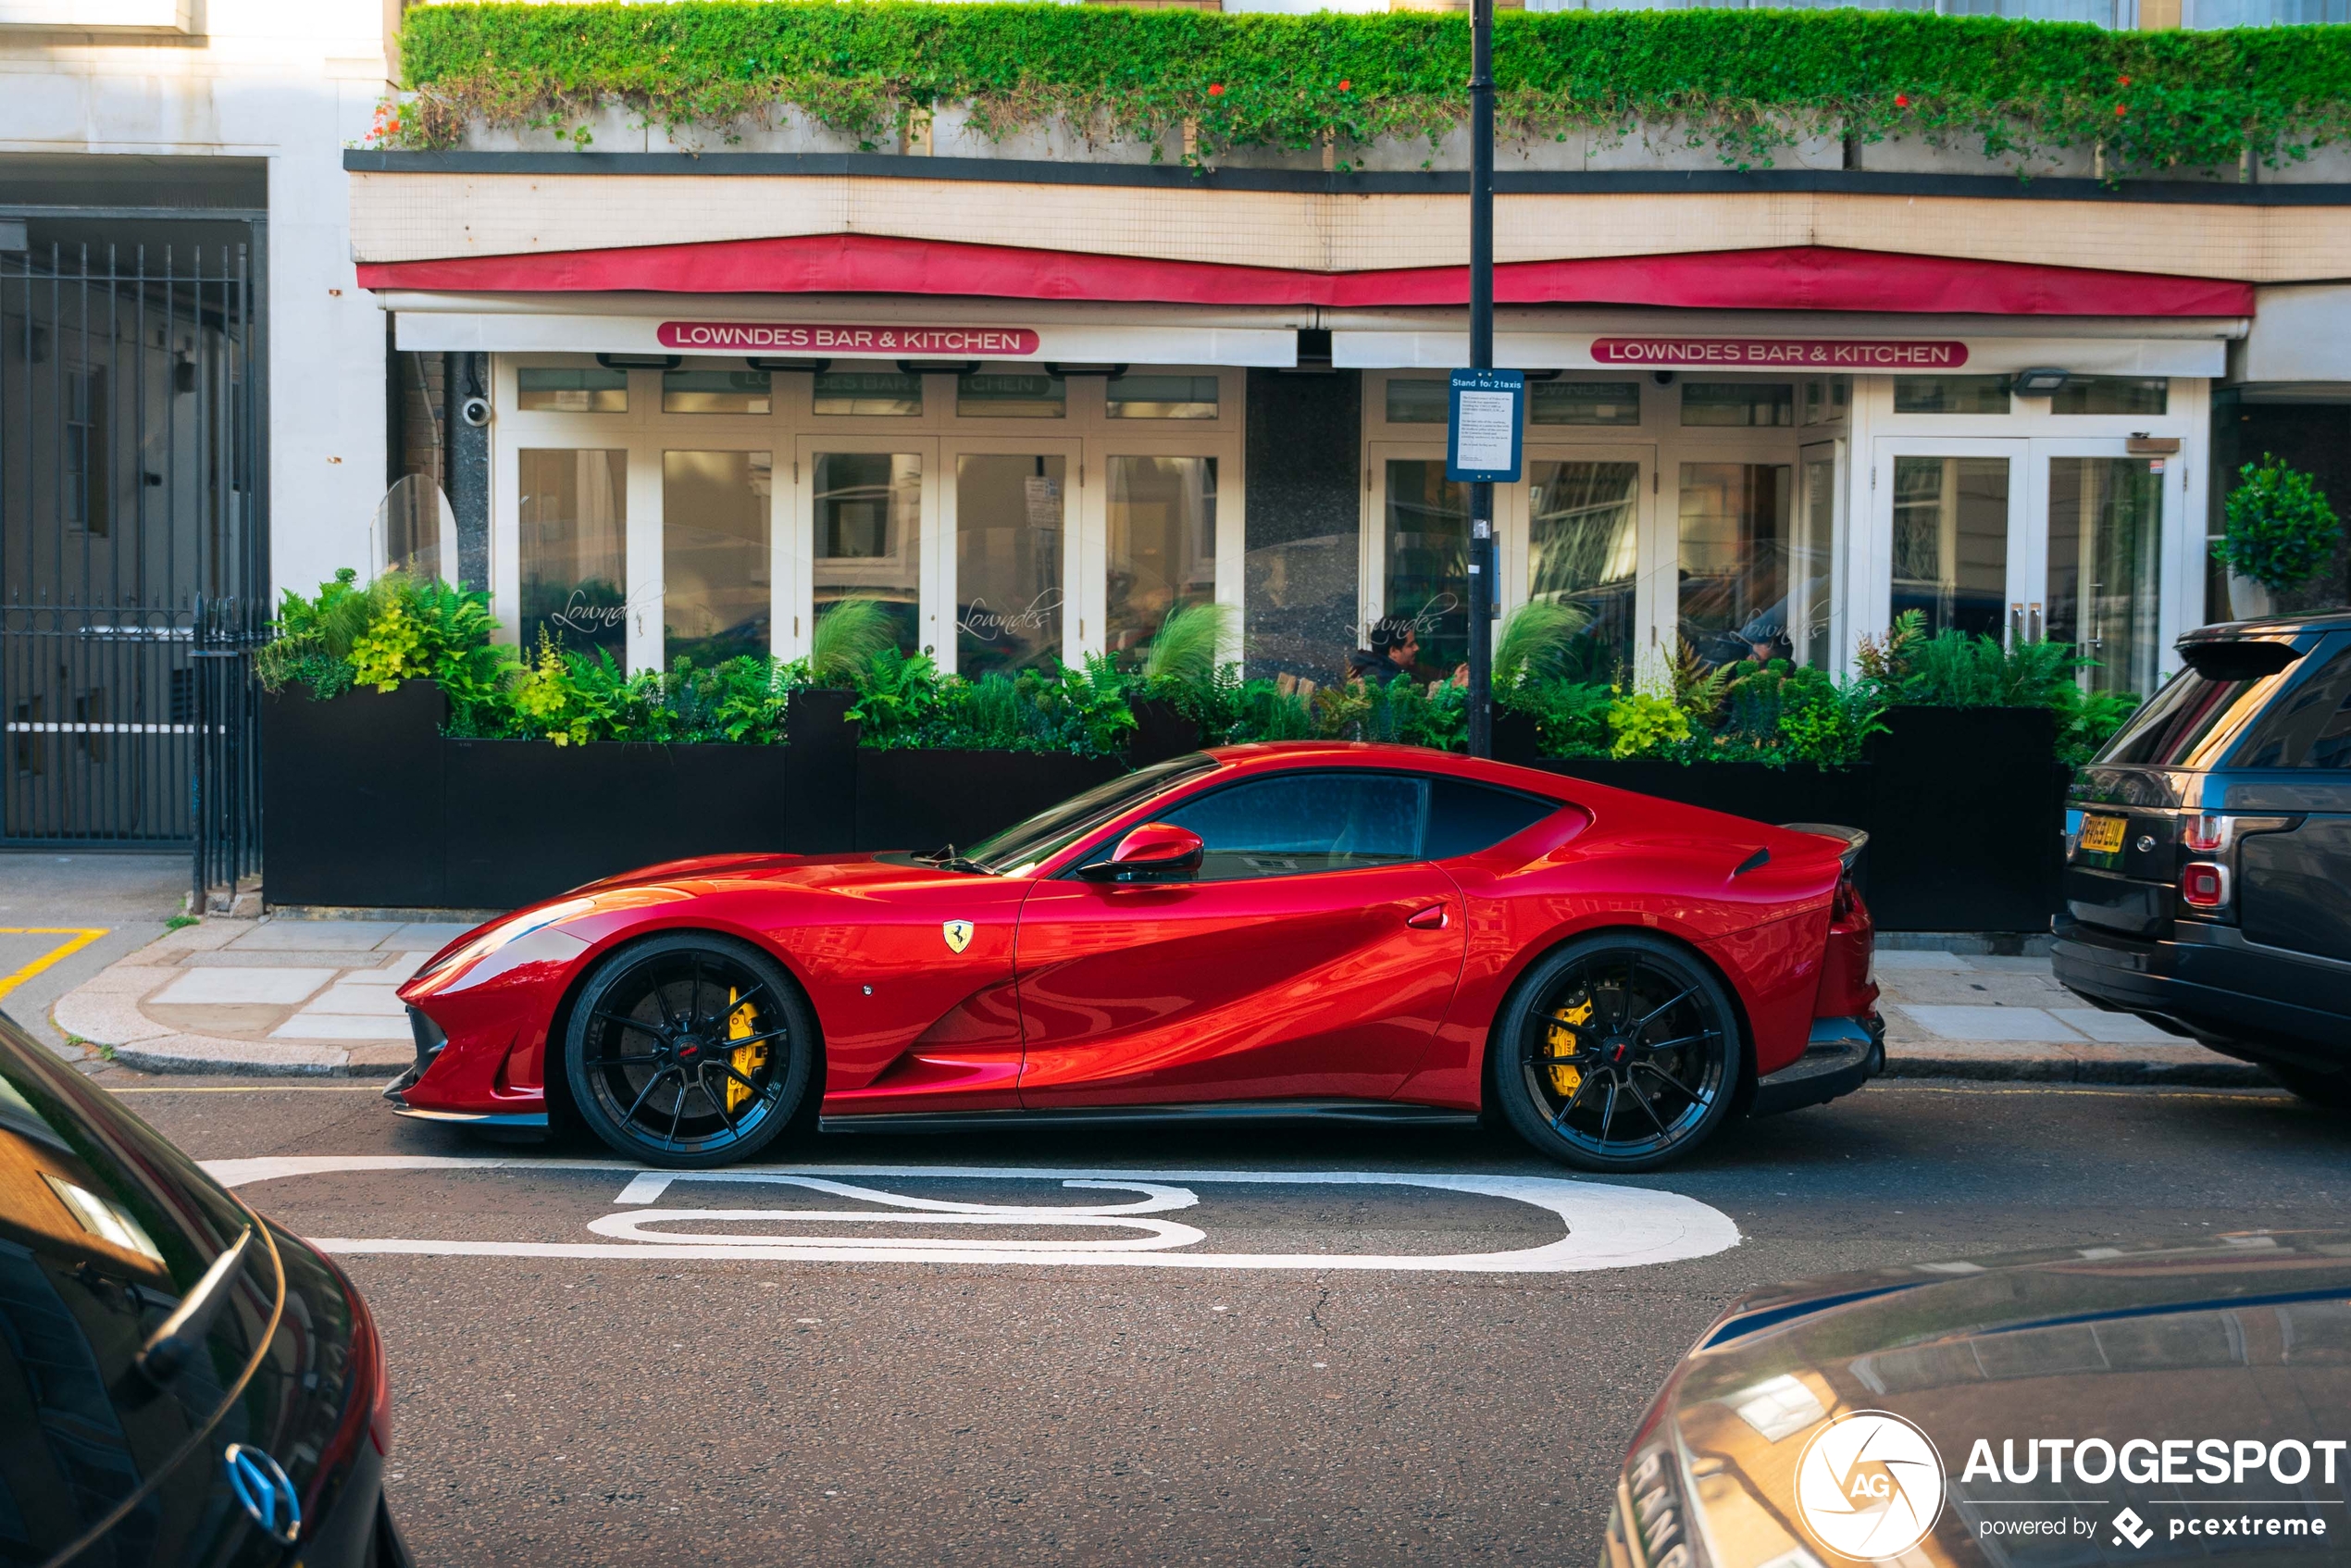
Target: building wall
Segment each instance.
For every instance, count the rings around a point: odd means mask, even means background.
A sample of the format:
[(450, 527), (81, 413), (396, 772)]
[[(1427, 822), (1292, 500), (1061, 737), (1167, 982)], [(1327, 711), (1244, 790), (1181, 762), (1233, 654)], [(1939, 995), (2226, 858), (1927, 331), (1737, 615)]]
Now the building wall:
[(342, 565), (364, 566), (370, 521), (385, 485), (387, 417), (382, 315), (357, 287), (350, 253), (347, 180), (339, 164), (342, 148), (363, 137), (388, 86), (389, 7), (384, 0), (201, 0), (187, 30), (90, 31), (0, 24), (0, 160), (10, 155), (260, 157), (267, 161), (267, 300), (272, 579), (278, 587), (310, 587)]

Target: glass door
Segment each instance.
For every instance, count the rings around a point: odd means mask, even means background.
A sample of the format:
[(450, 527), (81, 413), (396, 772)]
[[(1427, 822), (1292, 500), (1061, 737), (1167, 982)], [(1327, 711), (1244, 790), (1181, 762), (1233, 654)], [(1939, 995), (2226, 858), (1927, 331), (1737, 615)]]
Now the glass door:
[(936, 650), (941, 665), (972, 678), (994, 673), (1012, 674), (1068, 657), (1087, 635), (1082, 620), (1069, 606), (1066, 584), (1075, 579), (1078, 509), (1071, 486), (1084, 478), (1076, 440), (949, 442), (942, 453), (942, 534), (952, 541), (949, 602), (952, 606), (952, 643)]
[(673, 669), (682, 658), (703, 669), (740, 654), (766, 654), (771, 647), (774, 577), (771, 541), (775, 488), (771, 450), (667, 450), (662, 452), (663, 665)]
[[(1417, 680), (1447, 678), (1467, 657), (1469, 485), (1446, 480), (1442, 450), (1374, 442), (1366, 454), (1373, 481), (1372, 505), (1376, 525), (1364, 558), (1363, 634), (1387, 617), (1410, 622), (1419, 649), (1411, 672)], [(1511, 546), (1502, 517), (1504, 487), (1497, 487), (1498, 555), (1506, 558)], [(1328, 651), (1334, 678), (1346, 670), (1353, 647)]]
[(1525, 463), (1523, 580), (1505, 580), (1509, 603), (1556, 603), (1577, 612), (1583, 623), (1570, 641), (1565, 673), (1574, 679), (1609, 683), (1630, 674), (1638, 641), (1637, 631), (1651, 613), (1642, 602), (1641, 546), (1652, 492), (1653, 448), (1642, 446), (1530, 449)]
[(1706, 667), (1789, 656), (1788, 607), (1792, 586), (1791, 548), (1794, 535), (1795, 465), (1727, 451), (1685, 457), (1678, 465), (1676, 582), (1673, 607), (1680, 648), (1672, 656), (1691, 656)]
[(1847, 537), (1845, 523), (1845, 442), (1831, 440), (1800, 448), (1797, 508), (1791, 552), (1790, 585), (1785, 628), (1792, 663), (1825, 671), (1835, 667), (1845, 641), (1841, 596), (1837, 592)]
[(2045, 520), (2044, 581), (2036, 597), (2045, 609), (2040, 633), (2052, 641), (2070, 642), (2092, 663), (2082, 674), (2087, 689), (2146, 695), (2157, 688), (2165, 641), (2160, 633), (2160, 587), (2167, 458), (2127, 455), (2121, 442), (2034, 442), (2035, 480), (2043, 489), (2034, 509)]
[(1919, 611), (1929, 634), (1953, 630), (2010, 641), (2032, 637), (2041, 613), (2024, 442), (1886, 439), (1877, 442), (1871, 482), (1875, 516), (1872, 578), (1860, 634), (1878, 635), (1904, 612)]
[(900, 650), (910, 654), (940, 644), (942, 596), (936, 591), (939, 450), (931, 437), (800, 437), (793, 478), (799, 499), (783, 575), (788, 580), (778, 598), (791, 606), (779, 614), (778, 653), (789, 658), (812, 652), (820, 618), (845, 600), (865, 600), (878, 604)]
[[(1219, 591), (1227, 558), (1239, 543), (1220, 540), (1221, 530), (1238, 520), (1238, 502), (1225, 494), (1238, 466), (1216, 454), (1173, 450), (1165, 453), (1113, 452), (1102, 458), (1103, 482), (1097, 492), (1103, 514), (1099, 525), (1090, 525), (1080, 553), (1088, 561), (1075, 611), (1090, 634), (1084, 646), (1098, 647), (1124, 665), (1138, 664), (1165, 618), (1178, 609), (1218, 601), (1238, 602), (1238, 594)], [(1100, 566), (1091, 559), (1094, 540), (1100, 540)]]

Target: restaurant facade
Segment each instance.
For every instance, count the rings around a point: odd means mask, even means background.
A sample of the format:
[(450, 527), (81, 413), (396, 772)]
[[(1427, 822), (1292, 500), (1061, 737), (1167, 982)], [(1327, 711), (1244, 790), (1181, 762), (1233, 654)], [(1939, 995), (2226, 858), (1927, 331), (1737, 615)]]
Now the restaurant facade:
[[(1176, 604), (1217, 599), (1238, 611), (1234, 651), (1250, 671), (1331, 679), (1382, 617), (1411, 617), (1429, 668), (1449, 668), (1466, 648), (1466, 492), (1443, 478), (1446, 371), (1466, 360), (1466, 181), (1458, 171), (1176, 167), (1138, 161), (812, 150), (546, 152), (485, 136), (467, 151), (348, 153), (358, 280), (392, 317), (397, 349), (478, 388), (479, 484), (454, 487), (445, 550), (479, 566), (505, 627), (603, 643), (637, 668), (726, 651), (803, 652), (826, 606), (850, 595), (881, 599), (913, 648), (966, 674), (1138, 647)], [(1912, 167), (1728, 170), (1663, 148), (1643, 168), (1505, 168), (1498, 204), (1497, 362), (1527, 372), (1524, 479), (1497, 491), (1502, 611), (1544, 598), (1585, 612), (1578, 658), (1592, 675), (1656, 673), (1686, 646), (1710, 664), (1761, 652), (1846, 673), (1860, 642), (1911, 609), (1929, 626), (2081, 644), (2096, 686), (2145, 693), (2168, 671), (2179, 633), (2232, 613), (2232, 584), (2209, 564), (2222, 490), (2212, 469), (2213, 398), (2260, 342), (2263, 295), (2321, 278), (2351, 226), (2351, 196), (2315, 165), (2299, 183), (1954, 173), (1919, 149)]]

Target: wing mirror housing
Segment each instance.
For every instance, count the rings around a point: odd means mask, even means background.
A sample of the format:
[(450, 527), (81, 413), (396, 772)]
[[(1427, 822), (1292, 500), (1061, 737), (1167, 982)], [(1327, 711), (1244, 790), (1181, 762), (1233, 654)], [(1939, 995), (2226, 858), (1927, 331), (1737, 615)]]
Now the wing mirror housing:
[(1202, 863), (1204, 847), (1200, 836), (1188, 829), (1168, 822), (1145, 823), (1128, 831), (1108, 860), (1083, 866), (1078, 875), (1086, 880), (1116, 882), (1176, 879), (1197, 872)]

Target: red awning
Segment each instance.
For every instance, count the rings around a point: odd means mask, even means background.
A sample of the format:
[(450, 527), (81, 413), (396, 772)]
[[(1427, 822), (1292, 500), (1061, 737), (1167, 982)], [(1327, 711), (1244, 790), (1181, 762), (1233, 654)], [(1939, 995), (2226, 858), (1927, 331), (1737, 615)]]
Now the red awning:
[[(684, 293), (852, 293), (1267, 306), (1394, 307), (1465, 305), (1468, 268), (1458, 267), (1326, 273), (856, 235), (823, 235), (359, 265), (358, 282), (367, 289), (471, 292), (656, 292)], [(1728, 309), (2040, 316), (2250, 317), (2255, 309), (2252, 284), (2195, 278), (1805, 246), (1711, 253), (1510, 263), (1496, 268), (1496, 301), (1502, 305), (1597, 305)]]

